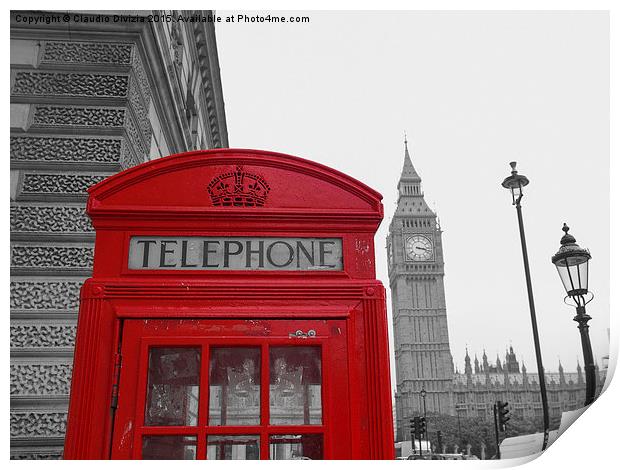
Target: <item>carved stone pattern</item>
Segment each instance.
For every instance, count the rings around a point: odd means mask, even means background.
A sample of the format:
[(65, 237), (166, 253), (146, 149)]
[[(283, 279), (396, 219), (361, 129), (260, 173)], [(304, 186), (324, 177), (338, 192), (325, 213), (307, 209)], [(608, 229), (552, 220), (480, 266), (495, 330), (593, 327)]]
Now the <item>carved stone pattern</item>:
[(150, 86), (140, 55), (137, 50), (134, 54), (133, 65), (133, 71), (138, 82), (146, 103), (148, 107), (150, 103), (151, 95), (151, 91)]
[(29, 193), (64, 194), (86, 194), (86, 190), (91, 186), (103, 180), (107, 176), (101, 175), (87, 175), (65, 174), (25, 174), (22, 187), (22, 193)]
[(72, 206), (13, 206), (10, 213), (11, 225), (11, 230), (18, 232), (53, 232), (57, 233), (66, 232), (92, 232), (93, 230), (91, 223), (85, 212), (84, 207)]
[(131, 62), (131, 56), (133, 45), (125, 43), (79, 42), (65, 42), (49, 41), (45, 43), (42, 61), (44, 63), (98, 64), (110, 64), (129, 65)]
[(124, 145), (123, 157), (121, 163), (122, 169), (126, 169), (141, 163), (132, 150), (129, 145)]
[(72, 364), (11, 364), (10, 369), (10, 395), (68, 395), (70, 390), (70, 385), (72, 368)]
[(11, 412), (10, 417), (10, 437), (64, 437), (66, 426), (67, 413), (60, 412), (30, 411), (28, 412)]
[(137, 118), (138, 124), (144, 135), (147, 142), (150, 142), (152, 133), (152, 128), (148, 111), (148, 107), (138, 89), (138, 86), (135, 79), (132, 79), (132, 83), (129, 94), (129, 100)]
[(33, 124), (67, 126), (65, 125), (86, 126), (122, 127), (124, 123), (126, 110), (123, 108), (105, 108), (83, 107), (42, 106), (41, 106), (36, 106), (33, 120)]
[(122, 139), (84, 138), (31, 137), (11, 137), (10, 142), (11, 159), (15, 160), (32, 161), (77, 162), (119, 163), (121, 155)]
[(11, 453), (10, 458), (12, 460), (61, 460), (63, 456), (63, 452), (60, 448), (57, 452), (53, 452), (19, 453)]
[(135, 152), (141, 164), (146, 159), (147, 155), (142, 142), (142, 138), (134, 123), (133, 119), (129, 117), (126, 121), (125, 125), (125, 129), (128, 135), (129, 140), (134, 147)]
[(25, 452), (21, 453), (11, 453), (10, 458), (12, 460), (61, 460), (63, 456), (63, 451), (61, 447), (57, 452), (35, 452), (29, 453)]
[(11, 266), (18, 267), (34, 267), (57, 268), (71, 267), (72, 268), (91, 268), (93, 263), (94, 247), (75, 247), (53, 246), (13, 246), (11, 253)]
[(79, 294), (82, 281), (14, 281), (10, 283), (10, 309), (29, 310), (45, 309), (54, 310), (68, 310), (77, 309), (79, 305)]
[(129, 77), (125, 75), (110, 75), (70, 73), (54, 73), (16, 72), (12, 94), (17, 95), (48, 95), (110, 97), (126, 97), (128, 93)]
[(132, 85), (130, 89), (129, 99), (138, 121), (138, 124), (144, 135), (147, 142), (150, 142), (152, 130), (147, 110), (144, 104), (134, 79), (132, 81)]
[(38, 324), (36, 325), (11, 325), (10, 328), (11, 343), (10, 344), (12, 348), (34, 348), (73, 347), (74, 345), (77, 326), (73, 325), (44, 325)]

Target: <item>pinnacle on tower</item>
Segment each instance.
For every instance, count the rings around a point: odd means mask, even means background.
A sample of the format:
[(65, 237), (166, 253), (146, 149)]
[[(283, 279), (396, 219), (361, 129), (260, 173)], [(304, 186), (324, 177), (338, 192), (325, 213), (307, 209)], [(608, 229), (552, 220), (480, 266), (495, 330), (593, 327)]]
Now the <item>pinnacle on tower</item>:
[(472, 370), (470, 357), (468, 353), (468, 349), (466, 347), (465, 366), (465, 372), (467, 375), (471, 375), (472, 374)]
[(566, 384), (566, 383), (563, 366), (562, 365), (560, 359), (558, 359), (559, 363), (558, 369), (559, 373), (559, 378), (560, 384)]
[(579, 362), (578, 360), (577, 365), (578, 384), (583, 384), (584, 382), (583, 376), (582, 373), (582, 368)]

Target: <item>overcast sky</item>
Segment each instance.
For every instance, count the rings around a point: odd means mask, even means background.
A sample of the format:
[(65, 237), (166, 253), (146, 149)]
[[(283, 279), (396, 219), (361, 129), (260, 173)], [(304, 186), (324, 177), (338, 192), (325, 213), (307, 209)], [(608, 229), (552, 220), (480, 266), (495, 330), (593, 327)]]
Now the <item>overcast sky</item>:
[[(450, 341), (455, 364), (462, 371), (465, 347), (480, 357), (484, 347), (492, 360), (498, 352), (502, 358), (510, 343), (532, 373), (536, 367), (515, 210), (509, 195), (499, 184), (511, 172), (507, 162), (517, 160), (519, 171), (531, 179), (522, 203), (544, 365), (555, 372), (560, 358), (567, 372), (574, 370), (578, 359), (583, 366), (581, 346), (573, 309), (563, 304), (564, 291), (550, 257), (558, 250), (562, 223), (567, 222), (580, 245), (591, 250), (590, 288), (596, 296), (588, 309), (594, 354), (599, 363), (608, 350), (609, 304), (609, 67), (608, 15), (604, 12), (471, 12), (294, 12), (310, 17), (310, 24), (217, 24), (216, 28), (230, 147), (274, 150), (323, 163), (355, 177), (383, 194), (386, 217), (376, 237), (377, 276), (388, 287), (385, 237), (397, 201), (396, 185), (403, 165), (403, 130), (407, 131), (413, 163), (422, 178), (427, 202), (439, 215), (444, 232), (445, 282)], [(232, 12), (218, 11), (222, 17)]]

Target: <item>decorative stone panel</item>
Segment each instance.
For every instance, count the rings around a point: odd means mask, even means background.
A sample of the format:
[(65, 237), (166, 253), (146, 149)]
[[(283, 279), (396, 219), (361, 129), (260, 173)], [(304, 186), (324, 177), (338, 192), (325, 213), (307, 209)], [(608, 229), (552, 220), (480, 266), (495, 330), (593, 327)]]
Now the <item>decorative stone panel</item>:
[(15, 73), (12, 95), (24, 95), (35, 96), (50, 95), (92, 97), (127, 97), (129, 89), (129, 75), (113, 74), (75, 73), (19, 71)]
[(13, 460), (61, 460), (63, 455), (63, 451), (61, 447), (57, 450), (53, 451), (36, 451), (30, 452), (24, 451), (22, 452), (18, 450), (16, 451), (11, 451), (10, 459)]
[(141, 156), (142, 159), (146, 158), (147, 153), (143, 144), (142, 138), (132, 118), (128, 117), (125, 123), (125, 129), (130, 141), (134, 147), (136, 151), (137, 155)]
[(10, 211), (11, 229), (14, 232), (52, 232), (56, 233), (71, 232), (86, 233), (93, 232), (93, 228), (89, 219), (85, 212), (84, 207), (76, 206), (12, 206)]
[(138, 84), (148, 107), (151, 97), (151, 91), (150, 86), (145, 69), (139, 53), (134, 53), (132, 65), (133, 65), (133, 71)]
[(33, 124), (47, 126), (77, 126), (100, 127), (122, 127), (124, 123), (126, 110), (124, 108), (94, 107), (60, 106), (36, 105), (34, 111)]
[(139, 126), (142, 131), (147, 142), (150, 141), (152, 131), (147, 109), (143, 101), (137, 88), (137, 84), (133, 79), (129, 95), (129, 100), (136, 116)]
[(36, 324), (11, 324), (10, 329), (10, 348), (67, 348), (74, 347), (76, 331), (76, 326), (68, 324), (59, 325), (38, 323)]
[(10, 365), (10, 394), (13, 396), (68, 395), (70, 391), (72, 365), (68, 363), (44, 364), (14, 363)]
[(66, 246), (23, 246), (13, 245), (11, 248), (11, 267), (43, 268), (91, 268), (93, 263), (94, 247)]
[(18, 411), (10, 413), (10, 435), (12, 438), (19, 437), (64, 437), (67, 416), (66, 412), (46, 411)]
[(146, 159), (147, 153), (143, 142), (150, 142), (151, 129), (149, 124), (148, 132), (138, 130), (134, 121), (125, 108), (91, 107), (37, 105), (34, 110), (33, 125), (47, 127), (63, 126), (68, 127), (74, 126), (91, 127), (109, 127), (124, 128), (130, 143), (135, 148), (135, 152), (139, 157), (140, 163)]
[(82, 281), (12, 281), (10, 284), (10, 308), (17, 310), (77, 310), (79, 306), (79, 294)]
[(126, 43), (82, 42), (47, 41), (44, 45), (44, 50), (41, 62), (61, 64), (65, 63), (74, 64), (97, 65), (110, 64), (127, 65), (131, 64), (132, 53), (133, 45)]
[(60, 137), (29, 137), (16, 136), (10, 138), (10, 151), (11, 159), (15, 161), (48, 162), (61, 162), (65, 163), (74, 162), (119, 163), (121, 159), (122, 143), (122, 138), (96, 138)]
[(125, 145), (124, 148), (121, 164), (122, 169), (126, 169), (139, 164), (142, 163), (135, 154), (132, 150), (129, 145)]
[(86, 194), (87, 189), (103, 180), (107, 175), (60, 174), (33, 174), (25, 173), (21, 189), (22, 194), (30, 194), (34, 193), (43, 194)]

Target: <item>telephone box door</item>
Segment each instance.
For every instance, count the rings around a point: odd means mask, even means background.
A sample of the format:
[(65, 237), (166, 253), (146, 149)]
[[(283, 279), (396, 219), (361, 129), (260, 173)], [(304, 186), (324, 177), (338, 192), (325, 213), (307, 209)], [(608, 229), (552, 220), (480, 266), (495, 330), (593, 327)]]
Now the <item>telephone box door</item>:
[(122, 335), (121, 370), (113, 436), (112, 459), (344, 459), (351, 458), (349, 406), (346, 320), (258, 320), (236, 319), (208, 320), (125, 320)]

